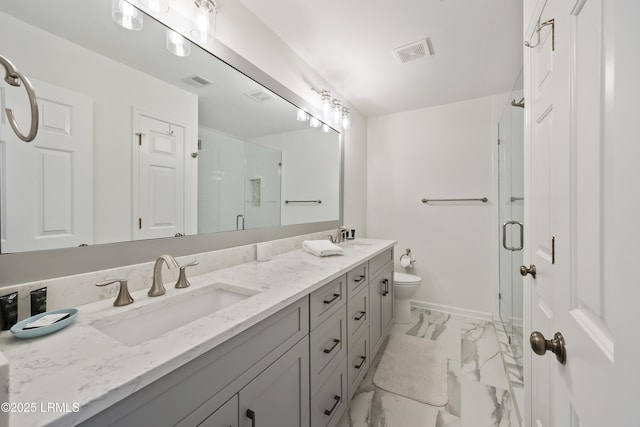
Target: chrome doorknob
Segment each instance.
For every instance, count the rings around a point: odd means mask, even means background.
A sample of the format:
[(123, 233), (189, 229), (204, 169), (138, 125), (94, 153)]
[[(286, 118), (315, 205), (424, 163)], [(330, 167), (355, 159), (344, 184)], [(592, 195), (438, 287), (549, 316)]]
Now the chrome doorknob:
[(531, 264), (528, 269), (526, 266), (522, 265), (520, 267), (520, 273), (522, 276), (526, 276), (527, 274), (531, 274), (532, 278), (536, 279), (536, 266), (533, 264)]
[(564, 338), (560, 332), (556, 332), (554, 335), (554, 339), (547, 341), (542, 333), (535, 331), (530, 336), (530, 344), (533, 351), (539, 355), (544, 355), (548, 350), (555, 354), (558, 361), (563, 365), (566, 361), (566, 350)]

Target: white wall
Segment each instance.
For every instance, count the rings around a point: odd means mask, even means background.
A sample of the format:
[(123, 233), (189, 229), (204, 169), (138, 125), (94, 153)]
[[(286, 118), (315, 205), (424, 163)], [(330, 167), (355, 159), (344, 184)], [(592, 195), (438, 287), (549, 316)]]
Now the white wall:
[[(187, 145), (196, 149), (198, 111), (197, 96), (74, 44), (5, 15), (0, 30), (0, 51), (14, 62), (24, 74), (39, 80), (85, 94), (94, 100), (94, 243), (106, 243), (132, 240), (132, 184), (133, 108), (178, 122), (187, 124), (185, 137)], [(19, 46), (10, 41), (16, 39), (22, 40)], [(191, 188), (188, 182), (185, 188)], [(30, 50), (24, 49), (25, 44)]]
[[(431, 303), (487, 313), (494, 312), (496, 285), (494, 251), (497, 232), (493, 232), (493, 169), (492, 160), (494, 133), (493, 97), (486, 97), (451, 104), (370, 118), (367, 125), (368, 145), (367, 165), (368, 175), (367, 215), (368, 237), (398, 239), (394, 263), (399, 270), (399, 258), (406, 248), (411, 248), (413, 257), (417, 260), (412, 273), (423, 277), (423, 286), (414, 299)], [(478, 202), (423, 204), (421, 198), (453, 198), (488, 197), (490, 201), (485, 204)]]

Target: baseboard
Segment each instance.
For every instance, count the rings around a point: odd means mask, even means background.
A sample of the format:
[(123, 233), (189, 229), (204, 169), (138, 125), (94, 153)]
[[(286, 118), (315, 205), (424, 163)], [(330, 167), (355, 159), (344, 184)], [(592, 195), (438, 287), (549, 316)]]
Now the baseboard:
[(462, 308), (438, 304), (415, 300), (410, 300), (410, 305), (413, 307), (423, 308), (447, 313), (467, 317), (475, 318), (488, 321), (493, 321), (493, 316), (491, 313), (472, 310)]

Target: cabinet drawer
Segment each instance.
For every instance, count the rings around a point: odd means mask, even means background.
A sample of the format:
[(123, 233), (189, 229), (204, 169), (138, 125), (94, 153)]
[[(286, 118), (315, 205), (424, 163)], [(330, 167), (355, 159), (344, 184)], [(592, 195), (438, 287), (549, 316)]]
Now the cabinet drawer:
[(348, 404), (347, 393), (347, 386), (346, 359), (343, 357), (340, 362), (330, 374), (315, 396), (311, 399), (311, 427), (334, 427), (338, 422)]
[(219, 408), (205, 420), (197, 427), (238, 427), (238, 396), (234, 395), (232, 398)]
[(369, 350), (369, 336), (368, 329), (365, 329), (362, 334), (358, 336), (354, 346), (349, 350), (347, 358), (348, 362), (347, 372), (348, 384), (348, 395), (350, 400), (357, 389), (368, 368), (370, 363)]
[(368, 263), (364, 263), (357, 267), (356, 267), (347, 273), (347, 294), (349, 298), (353, 296), (368, 284)]
[(346, 301), (346, 275), (343, 275), (310, 294), (310, 324), (312, 330), (340, 308)]
[(366, 287), (357, 294), (348, 300), (347, 307), (347, 331), (349, 342), (348, 348), (351, 349), (354, 342), (354, 337), (359, 335), (363, 329), (368, 328), (369, 316), (369, 296), (368, 287)]
[(346, 310), (343, 304), (341, 309), (336, 312), (310, 333), (310, 371), (311, 395), (313, 396), (318, 389), (326, 380), (329, 373), (333, 371), (340, 360), (343, 360), (346, 353), (347, 343), (346, 333), (347, 329), (346, 322)]
[(393, 249), (390, 249), (382, 253), (369, 260), (369, 271), (372, 276), (376, 274), (381, 269), (386, 266), (386, 264), (393, 261)]

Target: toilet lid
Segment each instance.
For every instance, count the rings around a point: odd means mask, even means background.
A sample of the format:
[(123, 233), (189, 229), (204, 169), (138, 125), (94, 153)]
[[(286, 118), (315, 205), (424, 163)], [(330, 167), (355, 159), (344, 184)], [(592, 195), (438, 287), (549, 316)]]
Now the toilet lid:
[(394, 272), (394, 285), (411, 285), (420, 284), (422, 280), (419, 276), (409, 274), (400, 272)]

